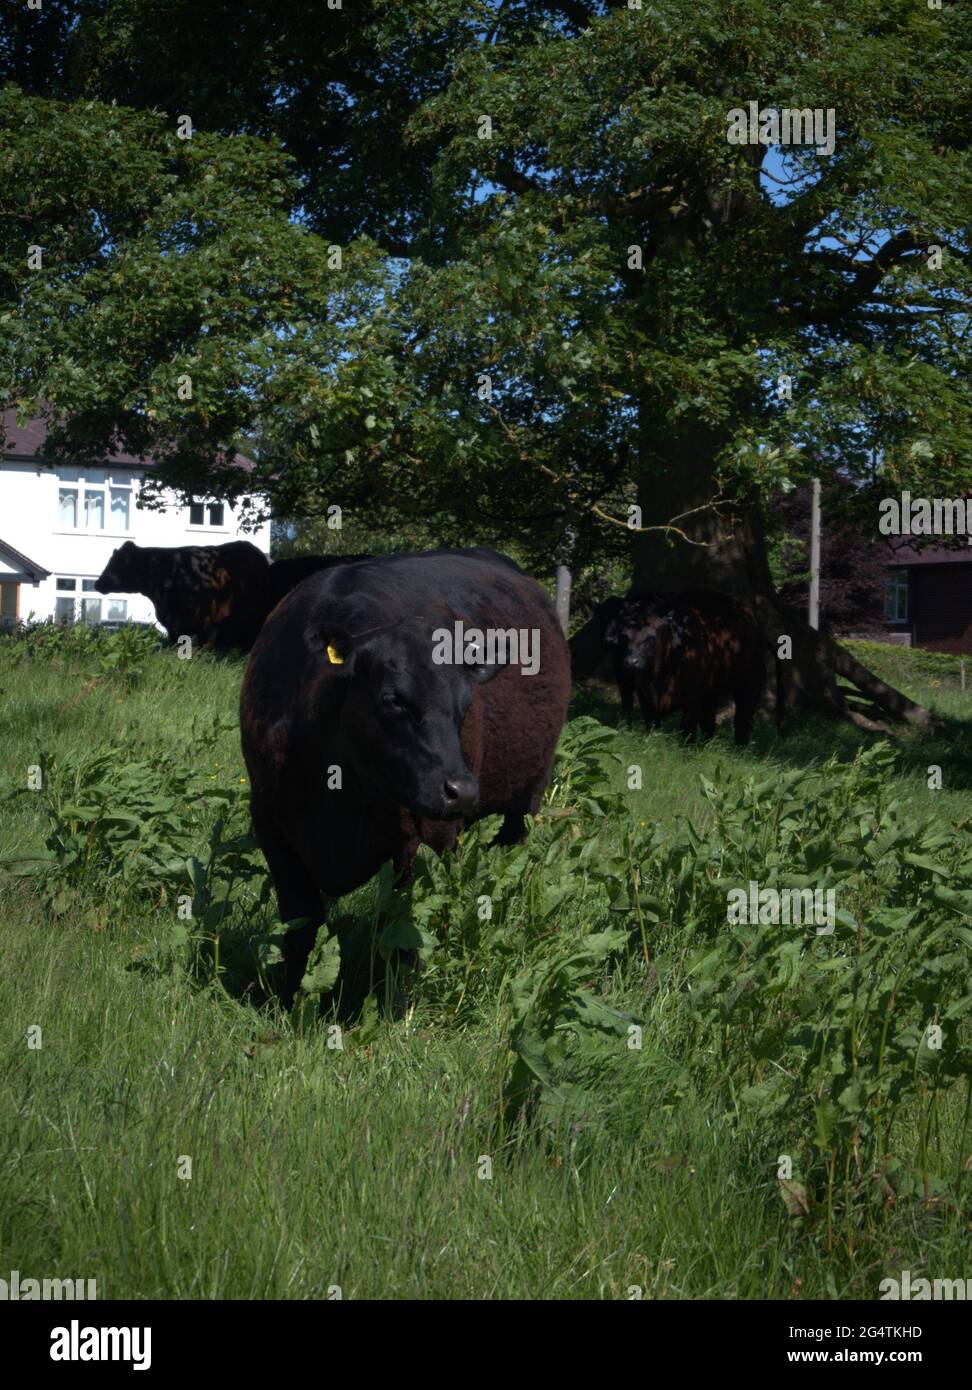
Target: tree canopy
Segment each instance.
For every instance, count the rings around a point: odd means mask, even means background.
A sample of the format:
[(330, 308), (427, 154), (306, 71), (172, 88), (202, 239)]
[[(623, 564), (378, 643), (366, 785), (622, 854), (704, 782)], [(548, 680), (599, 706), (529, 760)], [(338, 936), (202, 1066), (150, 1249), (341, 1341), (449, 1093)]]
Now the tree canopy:
[[(972, 488), (969, 362), (972, 18), (966, 6), (898, 0), (817, 1), (783, 11), (768, 0), (659, 0), (628, 4), (431, 0), (324, 5), (140, 0), (47, 0), (39, 12), (6, 4), (0, 55), (0, 393), (30, 409), (41, 399), (66, 420), (65, 442), (98, 451), (112, 438), (165, 457), (159, 478), (187, 489), (236, 487), (220, 447), (248, 437), (259, 441), (256, 482), (282, 511), (318, 513), (334, 501), (381, 519), (436, 514), (442, 540), (516, 540), (539, 559), (568, 544), (579, 562), (629, 547), (628, 506), (639, 502), (645, 526), (826, 471), (941, 493)], [(729, 112), (758, 107), (834, 111), (835, 149), (729, 142)]]

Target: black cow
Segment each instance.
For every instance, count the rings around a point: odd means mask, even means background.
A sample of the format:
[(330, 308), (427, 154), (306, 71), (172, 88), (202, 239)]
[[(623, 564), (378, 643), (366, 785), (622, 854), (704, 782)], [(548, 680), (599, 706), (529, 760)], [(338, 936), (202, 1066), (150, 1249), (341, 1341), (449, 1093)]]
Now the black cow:
[(337, 565), (354, 563), (371, 557), (366, 554), (324, 556), (316, 555), (303, 555), (275, 561), (269, 567), (267, 578), (267, 615), (288, 592), (310, 575)]
[(249, 542), (237, 541), (217, 546), (141, 547), (130, 541), (117, 548), (94, 586), (102, 594), (140, 592), (152, 601), (157, 616), (173, 642), (183, 635), (220, 650), (236, 647), (249, 650), (265, 618), (268, 562), (265, 554)]
[[(622, 600), (606, 614), (604, 641), (615, 652), (615, 668), (624, 711), (630, 713), (636, 694), (647, 725), (656, 726), (672, 711), (681, 710), (684, 734), (691, 739), (699, 727), (706, 737), (714, 732), (718, 709), (731, 698), (735, 703), (734, 727), (736, 744), (747, 744), (766, 681), (766, 643), (752, 610), (730, 596), (697, 590), (676, 595), (649, 595)], [(781, 669), (777, 661), (777, 723), (781, 729), (783, 712)]]
[[(536, 812), (549, 778), (570, 688), (569, 657), (555, 611), (544, 591), (505, 557), (483, 550), (394, 555), (333, 567), (302, 582), (270, 615), (248, 661), (241, 697), (241, 742), (250, 777), (252, 823), (274, 879), (281, 920), (309, 919), (284, 937), (284, 1003), (291, 1005), (328, 902), (362, 885), (389, 859), (405, 873), (421, 843), (440, 851), (454, 844), (462, 826), (493, 813), (505, 816), (497, 840), (508, 845), (524, 836), (524, 816)], [(474, 645), (461, 663), (446, 658), (456, 623), (485, 634), (525, 630), (529, 647), (513, 661)]]

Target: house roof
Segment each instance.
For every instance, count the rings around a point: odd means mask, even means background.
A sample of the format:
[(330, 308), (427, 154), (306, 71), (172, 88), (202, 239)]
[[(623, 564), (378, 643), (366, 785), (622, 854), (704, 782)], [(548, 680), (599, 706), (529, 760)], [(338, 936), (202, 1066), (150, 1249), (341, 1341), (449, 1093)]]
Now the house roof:
[(35, 562), (4, 540), (0, 539), (0, 552), (7, 557), (25, 573), (29, 574), (33, 580), (41, 580), (48, 577), (52, 572)]
[[(48, 467), (53, 461), (45, 459), (45, 449), (48, 432), (48, 422), (41, 416), (30, 418), (23, 426), (17, 425), (17, 412), (14, 407), (3, 411), (2, 421), (4, 438), (0, 457), (17, 462), (30, 462)], [(143, 456), (134, 456), (120, 449), (105, 456), (104, 463), (133, 468), (153, 469), (158, 462), (151, 453)], [(253, 460), (243, 454), (235, 453), (230, 464), (250, 473), (255, 467)]]
[(972, 545), (954, 546), (928, 545), (916, 546), (902, 542), (898, 544), (889, 543), (889, 556), (884, 565), (890, 568), (906, 568), (945, 565), (972, 565)]

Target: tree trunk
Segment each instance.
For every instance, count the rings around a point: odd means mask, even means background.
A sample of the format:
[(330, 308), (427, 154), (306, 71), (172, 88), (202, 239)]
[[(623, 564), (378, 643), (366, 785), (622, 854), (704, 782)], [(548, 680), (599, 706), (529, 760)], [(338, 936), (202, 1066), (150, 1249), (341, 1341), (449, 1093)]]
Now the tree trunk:
[[(786, 606), (774, 590), (770, 575), (760, 510), (753, 498), (717, 496), (711, 462), (720, 441), (702, 426), (660, 449), (650, 447), (638, 489), (642, 528), (673, 526), (677, 531), (645, 530), (635, 534), (633, 594), (664, 594), (700, 589), (732, 594), (752, 605), (774, 655), (788, 648), (780, 639), (789, 636), (791, 653), (782, 663), (786, 714), (813, 709), (868, 729), (890, 732), (883, 719), (909, 722), (924, 729), (945, 732), (945, 726), (929, 712), (874, 676), (825, 632), (812, 630), (805, 617)], [(597, 613), (570, 641), (575, 680), (608, 675), (611, 663), (600, 639), (601, 625)], [(775, 663), (769, 662), (765, 705), (775, 705)], [(849, 690), (837, 683), (839, 675), (856, 688)]]

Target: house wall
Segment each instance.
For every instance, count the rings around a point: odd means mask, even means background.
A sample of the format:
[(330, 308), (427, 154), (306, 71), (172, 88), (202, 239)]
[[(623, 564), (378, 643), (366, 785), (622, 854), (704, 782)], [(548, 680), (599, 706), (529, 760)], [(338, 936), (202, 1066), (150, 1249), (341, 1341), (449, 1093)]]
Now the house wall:
[[(7, 459), (0, 462), (0, 538), (52, 573), (48, 580), (20, 586), (20, 619), (49, 619), (55, 617), (59, 578), (76, 579), (76, 596), (81, 599), (83, 581), (97, 579), (115, 549), (129, 539), (145, 546), (216, 545), (239, 539), (249, 541), (269, 555), (270, 522), (253, 533), (239, 530), (240, 505), (235, 511), (225, 502), (222, 526), (210, 525), (208, 509), (204, 525), (192, 525), (189, 508), (174, 494), (166, 494), (170, 502), (162, 512), (137, 506), (145, 471), (129, 467), (103, 470), (36, 466), (33, 462)], [(112, 617), (111, 599), (126, 603), (125, 617), (134, 621), (155, 622), (153, 603), (141, 594), (102, 597), (101, 618)], [(77, 489), (78, 526), (67, 525), (59, 496), (61, 489)], [(104, 481), (103, 518), (95, 505), (85, 509), (85, 483), (94, 496)], [(122, 496), (129, 497), (127, 529), (121, 511)], [(111, 489), (114, 485), (118, 502), (113, 515)], [(0, 561), (0, 577), (8, 567)]]

